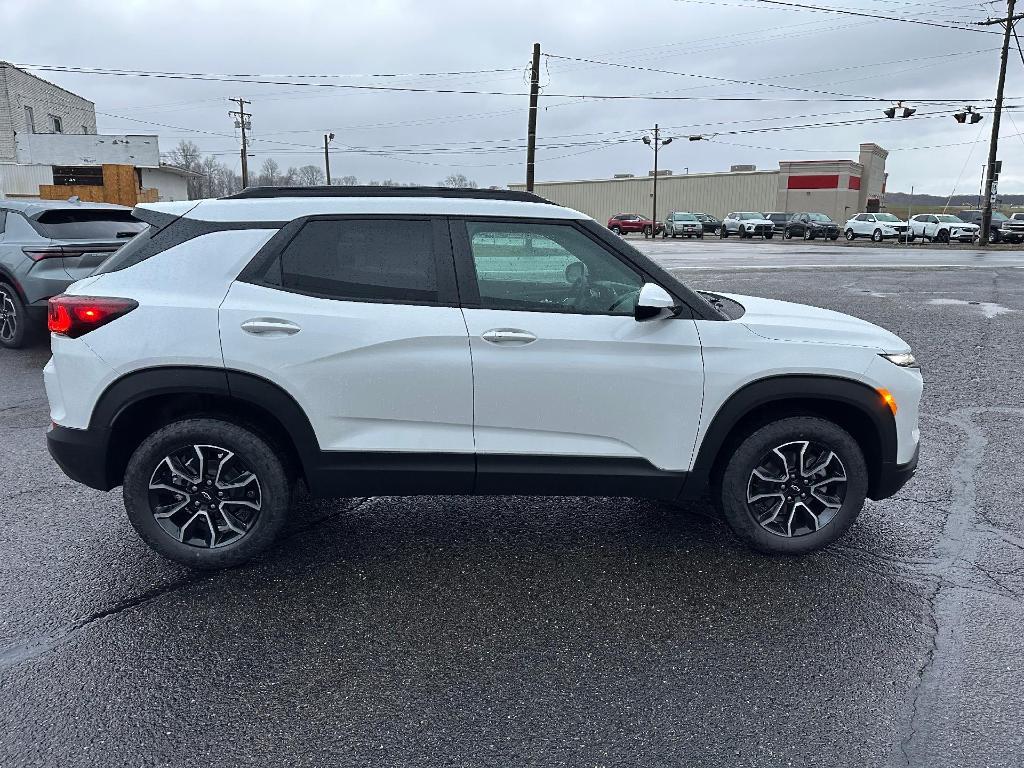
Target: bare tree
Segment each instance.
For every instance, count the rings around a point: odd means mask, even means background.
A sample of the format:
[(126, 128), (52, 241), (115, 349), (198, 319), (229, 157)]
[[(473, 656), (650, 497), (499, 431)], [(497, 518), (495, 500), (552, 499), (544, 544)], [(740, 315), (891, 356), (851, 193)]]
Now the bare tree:
[(320, 167), (310, 164), (298, 168), (297, 173), (298, 184), (309, 186), (323, 185), (325, 181), (324, 171)]
[(351, 175), (347, 175), (339, 178), (335, 177), (335, 184), (342, 186), (355, 186), (359, 184), (357, 177)]
[(202, 159), (201, 152), (198, 146), (192, 142), (183, 140), (165, 156), (167, 163), (183, 169), (197, 175), (191, 175), (187, 177), (187, 189), (189, 199), (197, 199), (204, 196), (204, 182), (201, 165)]
[(463, 173), (451, 174), (438, 184), (441, 186), (452, 188), (477, 188), (477, 183), (469, 179)]
[(258, 185), (271, 186), (279, 185), (281, 182), (280, 165), (272, 158), (268, 158), (262, 163), (258, 177)]

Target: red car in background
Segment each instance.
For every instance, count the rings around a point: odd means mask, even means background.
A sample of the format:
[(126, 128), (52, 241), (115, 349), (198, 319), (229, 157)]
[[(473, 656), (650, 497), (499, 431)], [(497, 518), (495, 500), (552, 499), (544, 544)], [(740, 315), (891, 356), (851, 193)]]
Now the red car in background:
[(616, 234), (625, 235), (631, 232), (643, 233), (645, 237), (650, 237), (654, 234), (660, 234), (664, 229), (664, 224), (660, 222), (653, 222), (645, 217), (634, 213), (621, 213), (613, 216), (609, 219), (607, 225), (610, 230)]

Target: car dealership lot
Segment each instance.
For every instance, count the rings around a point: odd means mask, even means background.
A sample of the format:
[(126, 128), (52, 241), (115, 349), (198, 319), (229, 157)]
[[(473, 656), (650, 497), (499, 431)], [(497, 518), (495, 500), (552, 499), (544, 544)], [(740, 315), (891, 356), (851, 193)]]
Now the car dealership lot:
[(896, 498), (868, 505), (850, 534), (830, 550), (800, 559), (767, 559), (738, 545), (705, 504), (684, 508), (620, 499), (419, 497), (300, 501), (297, 517), (271, 554), (232, 572), (199, 575), (159, 559), (132, 533), (118, 496), (74, 485), (48, 460), (43, 439), (47, 418), (40, 373), (47, 351), (0, 352), (0, 425), (7, 449), (0, 453), (0, 590), (0, 765), (408, 765), (623, 764), (1012, 765), (1024, 746), (1019, 726), (1024, 598), (1024, 407), (1017, 368), (1024, 329), (1024, 255), (945, 247), (864, 248), (789, 241), (651, 241), (629, 240), (698, 287), (806, 302), (871, 319), (909, 340), (922, 362), (926, 381), (920, 473)]

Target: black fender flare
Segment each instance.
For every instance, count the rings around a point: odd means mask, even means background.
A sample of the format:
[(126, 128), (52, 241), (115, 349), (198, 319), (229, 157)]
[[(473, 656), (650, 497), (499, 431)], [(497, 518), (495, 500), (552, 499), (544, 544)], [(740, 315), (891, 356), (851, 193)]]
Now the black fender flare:
[(319, 444), (312, 426), (303, 409), (293, 397), (278, 385), (258, 375), (230, 369), (198, 366), (162, 366), (128, 373), (108, 386), (99, 398), (91, 416), (89, 429), (101, 434), (110, 434), (126, 410), (147, 399), (167, 395), (212, 395), (229, 398), (264, 411), (278, 421), (290, 438), (306, 471), (318, 465)]
[(888, 472), (895, 470), (897, 451), (897, 433), (894, 415), (877, 391), (867, 384), (854, 380), (822, 375), (783, 375), (757, 380), (746, 385), (730, 396), (714, 415), (698, 448), (696, 457), (683, 492), (686, 497), (697, 496), (706, 489), (721, 452), (735, 429), (748, 415), (773, 403), (778, 403), (780, 407), (793, 406), (814, 412), (838, 405), (846, 409), (851, 409), (864, 419), (854, 437), (872, 437), (877, 447), (877, 456), (865, 455), (872, 478), (869, 494), (873, 499), (879, 483)]

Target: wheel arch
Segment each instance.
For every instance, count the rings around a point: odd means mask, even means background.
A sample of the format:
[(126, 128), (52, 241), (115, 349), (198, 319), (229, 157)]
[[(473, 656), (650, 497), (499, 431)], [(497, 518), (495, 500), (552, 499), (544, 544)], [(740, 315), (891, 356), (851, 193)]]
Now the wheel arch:
[(276, 384), (253, 374), (216, 368), (182, 366), (153, 368), (127, 374), (107, 387), (99, 399), (91, 417), (90, 429), (108, 434), (105, 463), (108, 487), (113, 488), (122, 482), (129, 458), (144, 438), (163, 425), (179, 419), (198, 416), (219, 417), (249, 429), (266, 440), (280, 453), (290, 475), (304, 478), (317, 459), (318, 444), (310, 422), (295, 399)]
[(832, 421), (850, 433), (862, 449), (869, 472), (869, 498), (881, 494), (887, 468), (896, 464), (897, 434), (894, 416), (877, 391), (862, 382), (838, 377), (811, 375), (773, 376), (749, 383), (732, 395), (715, 413), (700, 445), (684, 491), (686, 497), (698, 496), (714, 483), (737, 443), (761, 426), (777, 419), (799, 415), (817, 416)]

